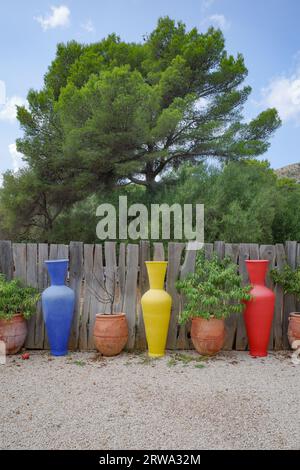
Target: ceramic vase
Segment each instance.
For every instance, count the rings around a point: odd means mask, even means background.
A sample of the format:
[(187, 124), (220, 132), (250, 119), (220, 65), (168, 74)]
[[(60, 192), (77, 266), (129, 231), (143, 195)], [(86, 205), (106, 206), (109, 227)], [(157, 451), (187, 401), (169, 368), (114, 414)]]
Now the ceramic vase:
[(270, 335), (274, 311), (275, 295), (272, 290), (266, 287), (265, 283), (265, 279), (269, 261), (267, 260), (246, 260), (246, 265), (249, 277), (250, 284), (252, 285), (251, 294), (251, 300), (246, 302), (246, 308), (244, 314), (245, 324), (248, 337), (250, 356), (259, 357), (267, 356), (267, 351)]
[(143, 296), (141, 300), (147, 342), (148, 344), (148, 353), (150, 357), (160, 357), (164, 355), (166, 346), (171, 309), (172, 301), (171, 296), (163, 289), (167, 266), (168, 263), (164, 261), (145, 261), (149, 279), (150, 288)]
[(65, 285), (65, 281), (68, 265), (68, 259), (62, 259), (60, 260), (51, 260), (45, 261), (50, 278), (51, 285), (42, 293), (42, 303), (43, 315), (50, 346), (50, 351), (53, 356), (62, 356), (67, 354), (68, 348), (68, 343), (74, 311), (75, 297), (73, 290)]

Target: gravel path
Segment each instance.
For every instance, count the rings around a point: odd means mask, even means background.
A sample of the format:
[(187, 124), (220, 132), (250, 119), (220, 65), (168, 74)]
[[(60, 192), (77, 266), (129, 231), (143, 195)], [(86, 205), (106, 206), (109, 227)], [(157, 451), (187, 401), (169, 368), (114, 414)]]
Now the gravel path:
[(0, 423), (0, 449), (7, 449), (232, 449), (300, 449), (300, 366), (292, 365), (287, 352), (271, 354), (266, 358), (252, 359), (245, 353), (235, 352), (223, 353), (212, 359), (201, 361), (196, 353), (169, 354), (163, 359), (149, 360), (146, 355), (124, 354), (118, 357), (106, 359), (92, 353), (76, 353), (60, 358), (51, 358), (47, 352), (34, 352), (26, 362), (19, 356), (9, 357), (6, 365), (0, 365), (1, 394)]

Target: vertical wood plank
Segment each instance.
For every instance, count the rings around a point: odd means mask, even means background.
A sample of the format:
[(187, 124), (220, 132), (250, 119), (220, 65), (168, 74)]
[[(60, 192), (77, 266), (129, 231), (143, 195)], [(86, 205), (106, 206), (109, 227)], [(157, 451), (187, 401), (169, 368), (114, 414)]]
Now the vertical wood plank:
[[(223, 349), (226, 350), (232, 350), (234, 346), (237, 332), (238, 318), (238, 314), (233, 313), (231, 316), (225, 319), (225, 329), (226, 333), (225, 338)], [(239, 244), (231, 244), (225, 243), (224, 255), (230, 258), (234, 264), (238, 264), (239, 248)]]
[(83, 270), (83, 242), (71, 242), (70, 245), (70, 287), (74, 290), (75, 296), (75, 306), (73, 320), (71, 328), (70, 338), (69, 343), (69, 349), (76, 350), (78, 346), (79, 333), (80, 321), (81, 290), (82, 286)]
[[(187, 275), (194, 272), (197, 253), (197, 250), (188, 250), (186, 249), (184, 262), (180, 270), (180, 274), (179, 278), (182, 279), (186, 278)], [(179, 330), (177, 342), (177, 349), (190, 349), (193, 347), (191, 341), (189, 337), (190, 334), (191, 322), (187, 322), (186, 324), (179, 326)], [(179, 308), (181, 312), (184, 307), (185, 300), (183, 296), (184, 295), (180, 295), (180, 301)]]
[(153, 242), (153, 260), (156, 261), (164, 261), (165, 259), (165, 252), (163, 243), (159, 242), (155, 242), (154, 244)]
[[(116, 293), (116, 284), (117, 272), (116, 249), (116, 242), (104, 242), (105, 262), (105, 284), (106, 288), (109, 293)], [(110, 305), (108, 302), (105, 306), (105, 312), (108, 313), (110, 312)], [(115, 304), (112, 309), (115, 311)]]
[(206, 243), (205, 242), (204, 247), (205, 258), (209, 260), (210, 259), (212, 258), (214, 246), (212, 243)]
[(84, 290), (80, 325), (79, 334), (79, 340), (78, 344), (79, 350), (83, 350), (83, 351), (88, 349), (88, 326), (91, 306), (92, 292), (91, 292), (93, 280), (93, 271), (94, 249), (94, 244), (84, 244), (83, 250), (84, 254), (84, 269), (83, 267), (84, 275)]
[[(250, 253), (250, 248), (249, 244), (245, 244), (241, 243), (239, 249), (239, 272), (242, 278), (244, 284), (248, 284), (248, 276), (245, 261), (249, 259)], [(237, 323), (236, 346), (236, 350), (245, 350), (247, 346), (248, 340), (247, 342), (247, 337), (246, 330), (244, 322), (244, 315), (240, 314), (238, 317)]]
[(14, 272), (14, 278), (17, 278), (21, 280), (25, 283), (26, 283), (26, 276), (27, 272), (26, 267), (26, 244), (24, 243), (14, 243), (12, 247), (13, 252)]
[(225, 243), (222, 241), (215, 241), (214, 244), (214, 251), (217, 255), (219, 259), (223, 259), (225, 255)]
[(4, 274), (7, 280), (11, 280), (13, 277), (13, 258), (12, 245), (11, 241), (5, 240), (1, 240), (0, 243), (0, 272)]
[[(118, 311), (123, 312), (124, 308), (123, 309), (124, 299), (125, 284), (126, 274), (126, 244), (124, 243), (120, 243), (119, 250), (118, 262), (117, 271), (117, 283), (118, 293), (117, 298), (116, 311)], [(137, 290), (137, 285), (136, 288)]]
[[(295, 296), (291, 294), (285, 294), (284, 299), (284, 305), (282, 322), (283, 338), (283, 345), (284, 349), (289, 349), (289, 343), (287, 335), (288, 326), (289, 318), (290, 313), (295, 311), (296, 307)], [(285, 246), (287, 262), (291, 267), (292, 269), (296, 269), (297, 249), (297, 241), (287, 241)]]
[[(46, 289), (48, 285), (48, 276), (46, 267), (45, 262), (48, 258), (48, 244), (44, 243), (40, 243), (38, 246), (38, 289), (41, 294), (45, 288)], [(45, 338), (45, 328), (43, 318), (42, 307), (42, 303), (40, 299), (37, 307), (37, 311), (35, 325), (35, 348), (39, 349), (43, 349)]]
[[(260, 248), (260, 259), (265, 259), (269, 261), (268, 272), (267, 270), (266, 280), (266, 284), (270, 289), (274, 290), (274, 286), (270, 277), (270, 270), (274, 268), (275, 264), (276, 254), (274, 245), (261, 245)], [(274, 349), (274, 316), (273, 319), (270, 335), (269, 343), (268, 347), (269, 351)]]
[(130, 351), (134, 349), (135, 341), (136, 317), (137, 289), (138, 270), (139, 256), (139, 246), (136, 244), (129, 244), (127, 246), (126, 267), (127, 265), (126, 276), (125, 288), (124, 303), (124, 311), (126, 315), (128, 326), (128, 339), (126, 349)]
[(150, 245), (149, 241), (141, 240), (139, 247), (139, 272), (138, 295), (137, 323), (136, 340), (135, 345), (136, 349), (142, 351), (146, 349), (147, 347), (146, 337), (141, 305), (141, 298), (144, 293), (149, 289), (149, 284), (145, 261), (150, 260)]
[[(26, 284), (33, 287), (38, 288), (38, 283), (37, 260), (37, 244), (31, 243), (27, 243), (27, 254), (26, 277)], [(31, 349), (35, 348), (35, 327), (36, 319), (34, 314), (27, 322), (28, 326), (28, 330), (27, 337), (25, 343), (25, 347)]]
[[(58, 245), (56, 244), (50, 244), (49, 249), (49, 260), (54, 260), (58, 259)], [(47, 331), (45, 325), (44, 326), (44, 349), (50, 349), (49, 338), (48, 340)], [(47, 274), (48, 283), (50, 286), (50, 279), (48, 273)]]
[(98, 313), (105, 313), (105, 305), (99, 300), (98, 300), (94, 294), (94, 292), (98, 292), (102, 295), (101, 287), (100, 286), (104, 284), (105, 280), (104, 276), (103, 255), (103, 244), (96, 244), (94, 249), (93, 272), (91, 278), (91, 284), (92, 288), (91, 297), (91, 303), (89, 311), (88, 329), (87, 348), (90, 350), (95, 348), (93, 336), (93, 333), (96, 315)]
[[(275, 304), (274, 319), (273, 323), (274, 327), (274, 346), (275, 350), (281, 350), (283, 347), (283, 330), (282, 326), (283, 310), (284, 296), (282, 287), (278, 284), (276, 284), (275, 289)], [(275, 248), (276, 256), (276, 263), (277, 269), (281, 270), (286, 263), (286, 256), (285, 249), (283, 244), (276, 244)]]
[(170, 242), (168, 246), (168, 262), (167, 275), (166, 286), (167, 292), (171, 295), (172, 299), (172, 305), (171, 314), (168, 333), (167, 344), (167, 349), (175, 349), (177, 344), (178, 322), (178, 317), (180, 305), (180, 296), (175, 286), (175, 283), (178, 279), (180, 268), (181, 258), (185, 243), (178, 243)]

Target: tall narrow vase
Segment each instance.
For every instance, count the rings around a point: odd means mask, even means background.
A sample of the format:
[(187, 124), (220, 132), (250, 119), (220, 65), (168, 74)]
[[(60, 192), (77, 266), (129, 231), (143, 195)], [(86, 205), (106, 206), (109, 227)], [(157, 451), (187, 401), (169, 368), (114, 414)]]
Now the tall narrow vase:
[(150, 288), (143, 296), (141, 300), (143, 315), (148, 346), (148, 353), (150, 357), (160, 357), (164, 355), (166, 346), (172, 301), (171, 297), (163, 288), (167, 266), (167, 262), (163, 261), (147, 261), (146, 264), (149, 280)]
[(42, 302), (43, 314), (50, 346), (51, 354), (55, 356), (62, 356), (67, 354), (68, 348), (68, 343), (72, 321), (74, 310), (75, 298), (73, 290), (65, 285), (65, 281), (68, 265), (68, 259), (61, 259), (59, 260), (51, 260), (45, 261), (50, 277), (51, 285), (42, 293)]
[(269, 261), (267, 260), (246, 260), (246, 264), (250, 282), (252, 288), (250, 293), (252, 297), (250, 301), (246, 302), (246, 307), (244, 315), (245, 323), (249, 342), (250, 356), (259, 357), (267, 356), (267, 351), (270, 335), (274, 311), (275, 296), (272, 290), (266, 287), (265, 283), (265, 279)]

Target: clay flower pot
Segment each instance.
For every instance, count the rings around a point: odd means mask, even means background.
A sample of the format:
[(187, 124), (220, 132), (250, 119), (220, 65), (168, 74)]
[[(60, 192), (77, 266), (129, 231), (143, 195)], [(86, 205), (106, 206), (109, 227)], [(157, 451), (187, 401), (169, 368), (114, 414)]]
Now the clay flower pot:
[(105, 356), (113, 356), (117, 355), (122, 351), (126, 344), (128, 339), (128, 327), (125, 313), (119, 313), (117, 314), (97, 314), (94, 327), (94, 341), (96, 349)]
[(27, 323), (22, 314), (16, 314), (10, 320), (0, 319), (0, 339), (6, 343), (6, 354), (14, 354), (18, 352), (22, 347), (25, 341), (27, 334)]
[(288, 332), (288, 336), (289, 342), (292, 348), (293, 348), (293, 342), (294, 344), (297, 340), (297, 347), (300, 347), (300, 312), (293, 312), (292, 314), (291, 312), (289, 319)]
[(222, 348), (224, 343), (225, 335), (225, 324), (223, 319), (218, 319), (212, 318), (208, 320), (204, 318), (198, 317), (194, 317), (192, 320), (191, 333), (191, 337), (193, 344), (195, 348), (200, 354), (205, 355), (213, 355), (219, 352)]

